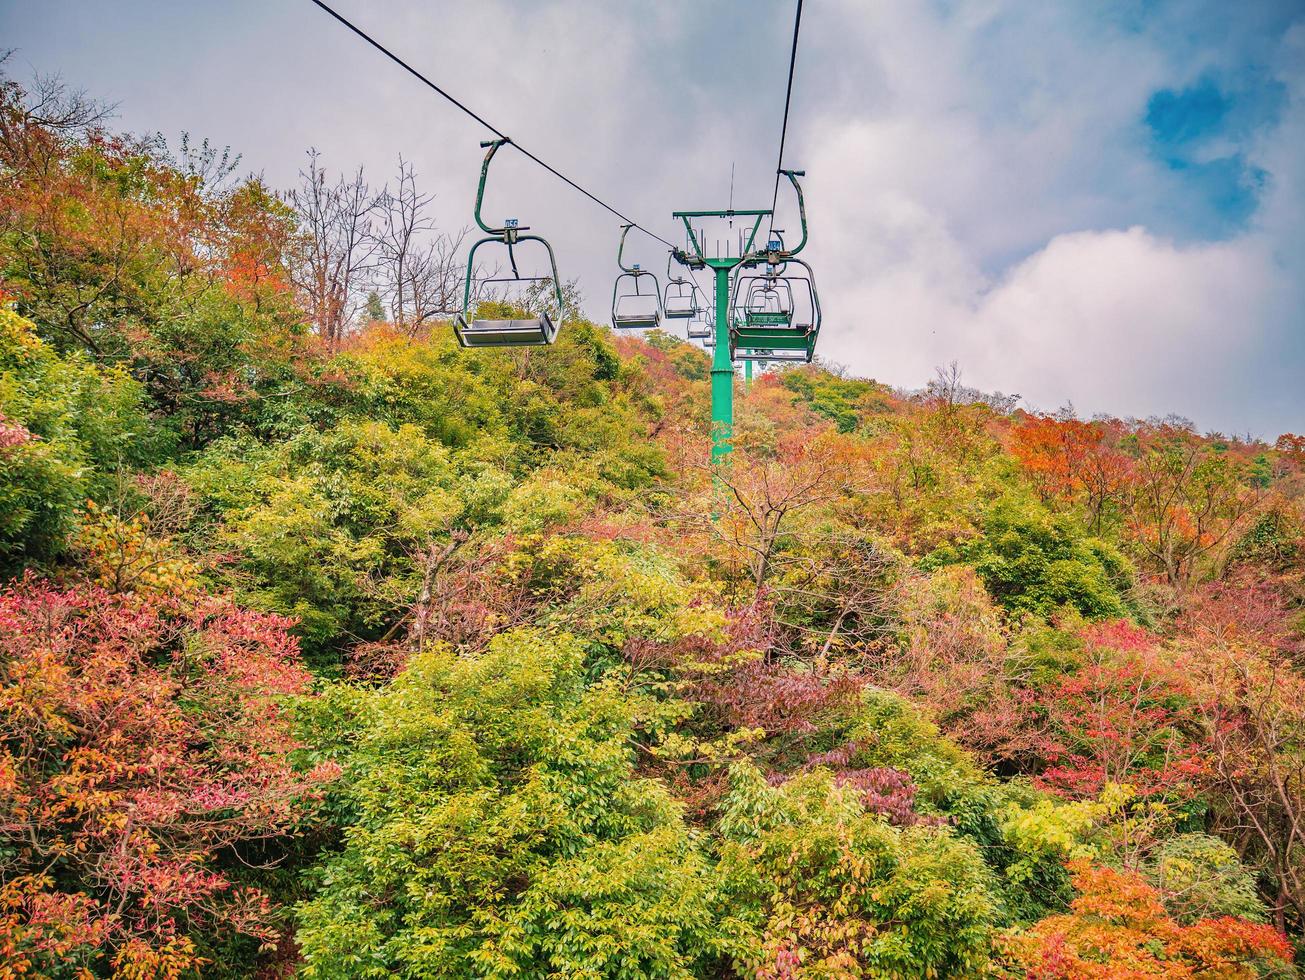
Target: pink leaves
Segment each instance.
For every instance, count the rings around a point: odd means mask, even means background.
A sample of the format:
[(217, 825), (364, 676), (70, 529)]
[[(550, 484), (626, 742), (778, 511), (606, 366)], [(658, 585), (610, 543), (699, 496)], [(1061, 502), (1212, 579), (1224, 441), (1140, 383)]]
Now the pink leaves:
[(9, 420), (4, 414), (0, 412), (0, 450), (14, 448), (28, 444), (38, 438), (20, 423)]
[[(211, 929), (270, 935), (273, 909), (254, 891), (235, 892), (214, 861), (223, 851), (243, 843), (294, 832), (339, 768), (330, 765), (299, 773), (288, 760), (299, 747), (283, 708), (285, 698), (305, 693), (310, 675), (300, 666), (289, 619), (243, 610), (222, 597), (203, 597), (193, 607), (156, 596), (113, 594), (91, 586), (63, 589), (29, 577), (0, 595), (0, 734), (10, 749), (0, 763), (0, 841), (17, 852), (17, 869), (57, 869), (60, 887), (78, 889), (77, 909), (94, 927), (93, 941), (120, 949), (170, 949), (176, 921), (206, 922)], [(24, 930), (42, 932), (40, 908), (72, 909), (71, 899), (46, 882), (20, 902)], [(73, 928), (66, 922), (48, 935), (58, 938)]]

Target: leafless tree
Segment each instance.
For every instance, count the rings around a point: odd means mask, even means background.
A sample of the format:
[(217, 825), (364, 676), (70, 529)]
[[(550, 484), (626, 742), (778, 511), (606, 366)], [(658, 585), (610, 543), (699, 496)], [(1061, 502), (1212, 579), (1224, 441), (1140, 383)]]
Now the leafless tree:
[(113, 114), (117, 106), (93, 100), (83, 89), (70, 89), (59, 74), (36, 74), (26, 88), (6, 75), (6, 66), (13, 51), (0, 52), (0, 164), (15, 170), (40, 170), (55, 156), (62, 141), (80, 139), (85, 133), (94, 131)]
[(953, 360), (945, 367), (940, 366), (935, 369), (935, 378), (929, 382), (921, 394), (925, 401), (931, 401), (939, 405), (944, 412), (949, 412), (962, 405), (973, 404), (984, 404), (1003, 416), (1012, 413), (1022, 396), (1018, 394), (1007, 394), (1000, 392), (987, 392), (965, 385), (962, 380), (963, 373), (957, 361)]
[(1217, 623), (1216, 628), (1199, 631), (1195, 673), (1204, 695), (1192, 700), (1209, 739), (1203, 760), (1215, 791), (1213, 820), (1218, 831), (1233, 842), (1246, 860), (1260, 863), (1270, 888), (1269, 903), (1278, 929), (1289, 932), (1305, 920), (1305, 756), (1300, 737), (1305, 719), (1305, 684), (1283, 651), (1263, 644), (1241, 642), (1247, 631), (1227, 628), (1229, 624)]
[(414, 168), (400, 156), (396, 186), (392, 192), (387, 185), (377, 197), (374, 239), (377, 262), (375, 288), (386, 304), (391, 321), (397, 327), (409, 333), (415, 333), (427, 319), (450, 313), (461, 301), (462, 268), (457, 256), (468, 233), (465, 227), (454, 235), (440, 232), (428, 209), (433, 197), (418, 190)]
[(369, 278), (374, 269), (376, 243), (371, 229), (377, 202), (365, 179), (361, 165), (349, 178), (343, 175), (330, 182), (317, 150), (308, 151), (309, 167), (300, 172), (301, 184), (287, 196), (299, 219), (304, 240), (293, 273), (314, 325), (325, 342), (333, 347), (344, 337), (365, 300)]
[(837, 499), (849, 486), (849, 467), (837, 443), (817, 437), (790, 440), (771, 456), (736, 447), (727, 466), (703, 466), (704, 483), (711, 502), (696, 502), (686, 509), (674, 508), (667, 518), (724, 543), (731, 564), (745, 570), (755, 597), (763, 593), (778, 553), (786, 547), (819, 509)]
[(849, 528), (837, 526), (808, 530), (794, 548), (774, 555), (770, 565), (780, 573), (771, 589), (777, 623), (785, 628), (776, 639), (783, 644), (789, 634), (799, 641), (795, 654), (814, 654), (822, 660), (838, 646), (865, 651), (897, 627), (894, 618), (894, 581), (901, 572), (900, 563), (870, 539)]
[(1154, 564), (1163, 569), (1169, 585), (1181, 593), (1190, 584), (1199, 561), (1209, 554), (1216, 554), (1250, 515), (1256, 512), (1265, 495), (1262, 489), (1247, 485), (1225, 456), (1213, 453), (1188, 431), (1171, 426), (1161, 430), (1134, 466), (1125, 503), (1128, 520), (1143, 533), (1136, 536), (1139, 545)]

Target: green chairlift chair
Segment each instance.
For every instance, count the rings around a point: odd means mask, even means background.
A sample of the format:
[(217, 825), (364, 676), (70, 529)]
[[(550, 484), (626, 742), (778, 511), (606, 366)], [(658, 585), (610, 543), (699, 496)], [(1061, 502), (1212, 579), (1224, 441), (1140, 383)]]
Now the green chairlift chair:
[(612, 325), (619, 329), (652, 329), (660, 326), (662, 317), (661, 291), (655, 274), (644, 269), (637, 263), (627, 268), (623, 262), (623, 250), (626, 238), (633, 224), (622, 225), (620, 244), (618, 248), (618, 265), (622, 271), (614, 281), (612, 308)]
[[(455, 319), (454, 330), (459, 344), (464, 347), (514, 347), (550, 345), (554, 342), (565, 310), (560, 280), (552, 247), (544, 238), (533, 234), (523, 234), (529, 227), (520, 225), (516, 218), (507, 218), (501, 228), (491, 228), (482, 221), (481, 210), (489, 166), (496, 152), (509, 140), (500, 139), (481, 143), (487, 150), (482, 166), (475, 208), (475, 222), (487, 236), (473, 243), (468, 258), (462, 309)], [(472, 316), (472, 294), (476, 268), (475, 257), (481, 246), (492, 243), (505, 245), (512, 275), (481, 280), (477, 295), (476, 312), (497, 305), (507, 316)], [(522, 276), (518, 269), (516, 249), (522, 242), (536, 242), (544, 247), (549, 263), (546, 275)], [(530, 310), (514, 309), (512, 304), (528, 301), (536, 308)], [(501, 298), (495, 293), (501, 287), (518, 295)], [(530, 301), (526, 294), (531, 292), (538, 298)]]

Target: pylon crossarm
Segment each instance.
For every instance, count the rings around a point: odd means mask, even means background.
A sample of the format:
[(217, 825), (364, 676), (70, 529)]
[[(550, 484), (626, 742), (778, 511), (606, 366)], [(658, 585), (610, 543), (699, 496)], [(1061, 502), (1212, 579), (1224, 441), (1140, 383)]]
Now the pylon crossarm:
[[(731, 268), (744, 260), (752, 248), (762, 220), (772, 214), (770, 210), (744, 210), (702, 211), (681, 211), (673, 212), (673, 217), (680, 218), (684, 223), (693, 252), (676, 254), (677, 261), (695, 268), (710, 266), (714, 268), (724, 267)], [(741, 255), (735, 258), (706, 257), (703, 246), (692, 225), (692, 218), (718, 218), (752, 217), (754, 222)]]

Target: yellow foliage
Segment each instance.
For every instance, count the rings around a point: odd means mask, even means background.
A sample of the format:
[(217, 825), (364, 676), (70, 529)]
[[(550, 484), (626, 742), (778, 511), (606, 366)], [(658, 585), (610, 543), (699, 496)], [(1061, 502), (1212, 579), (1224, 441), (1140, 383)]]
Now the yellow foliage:
[(75, 545), (82, 553), (86, 570), (96, 583), (113, 592), (135, 591), (184, 595), (198, 588), (199, 566), (181, 554), (170, 537), (156, 537), (150, 534), (150, 520), (147, 514), (139, 513), (125, 520), (87, 500), (82, 522), (74, 540)]

